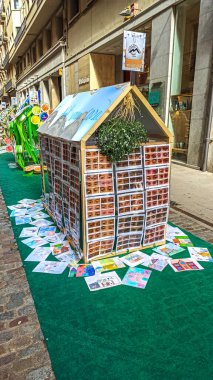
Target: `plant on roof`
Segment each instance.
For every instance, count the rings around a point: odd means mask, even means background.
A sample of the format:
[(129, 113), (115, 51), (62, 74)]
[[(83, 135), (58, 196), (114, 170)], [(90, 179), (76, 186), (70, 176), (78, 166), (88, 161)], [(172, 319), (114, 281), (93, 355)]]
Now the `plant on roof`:
[(98, 146), (100, 149), (102, 154), (106, 155), (111, 162), (117, 162), (125, 158), (125, 156), (131, 153), (143, 143), (147, 142), (148, 140), (147, 132), (143, 125), (140, 121), (135, 120), (135, 110), (138, 109), (130, 92), (124, 99), (121, 105), (116, 112), (113, 118), (105, 122), (99, 127), (98, 134)]

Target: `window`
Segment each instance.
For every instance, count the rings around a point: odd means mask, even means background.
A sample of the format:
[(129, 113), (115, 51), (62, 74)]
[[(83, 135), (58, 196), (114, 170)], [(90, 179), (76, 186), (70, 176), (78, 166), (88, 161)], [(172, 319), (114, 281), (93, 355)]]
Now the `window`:
[(51, 47), (51, 39), (52, 41), (51, 34), (51, 30), (50, 29), (46, 29), (45, 31), (46, 35), (46, 47), (48, 51)]
[(17, 63), (16, 66), (16, 77), (19, 77), (19, 63)]
[(56, 31), (57, 39), (60, 39), (63, 35), (63, 18), (61, 17), (56, 17)]
[(36, 48), (34, 45), (32, 48), (32, 62), (35, 63), (36, 61)]
[(69, 10), (70, 8), (69, 16), (70, 20), (76, 16), (79, 12), (80, 11), (79, 4), (79, 0), (71, 0), (70, 2), (70, 6)]
[(31, 61), (30, 56), (30, 52), (28, 52), (27, 55), (27, 65), (30, 65)]
[(40, 39), (38, 39), (38, 49), (39, 59), (43, 54), (43, 43), (42, 38)]
[(25, 70), (26, 66), (26, 55), (23, 60), (24, 68)]
[(22, 71), (22, 61), (20, 61), (19, 66), (19, 72), (21, 75)]
[(18, 0), (14, 0), (14, 9), (20, 9), (20, 1)]
[(16, 27), (16, 37), (20, 29), (20, 27)]

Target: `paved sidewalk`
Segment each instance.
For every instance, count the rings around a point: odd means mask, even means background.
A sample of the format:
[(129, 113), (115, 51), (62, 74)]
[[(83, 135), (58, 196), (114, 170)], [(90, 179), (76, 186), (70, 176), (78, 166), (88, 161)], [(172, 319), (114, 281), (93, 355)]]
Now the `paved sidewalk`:
[(199, 171), (186, 167), (175, 164), (172, 164), (171, 175), (171, 201), (176, 202), (178, 208), (190, 213), (199, 218), (203, 219), (203, 220), (213, 224), (213, 173)]
[(170, 208), (169, 219), (169, 221), (175, 224), (180, 228), (182, 228), (202, 239), (212, 244), (213, 244), (213, 227), (210, 227), (201, 222), (197, 221), (193, 218), (185, 215), (180, 212), (177, 211)]
[(55, 379), (52, 371), (50, 359), (45, 344), (35, 309), (34, 304), (18, 250), (8, 216), (6, 206), (3, 199), (2, 193), (0, 191), (0, 380), (51, 380)]

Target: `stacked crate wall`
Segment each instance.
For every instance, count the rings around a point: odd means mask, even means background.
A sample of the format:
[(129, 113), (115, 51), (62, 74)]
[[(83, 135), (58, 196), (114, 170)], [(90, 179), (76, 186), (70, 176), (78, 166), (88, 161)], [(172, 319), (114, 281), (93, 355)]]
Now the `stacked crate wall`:
[(41, 151), (43, 160), (47, 167), (47, 175), (49, 191), (48, 204), (48, 208), (56, 222), (57, 226), (64, 229), (66, 234), (70, 239), (73, 246), (79, 251), (80, 249), (80, 184), (79, 180), (80, 160), (80, 155), (79, 144), (74, 144), (54, 138), (46, 136), (42, 136), (40, 139)]
[(145, 145), (129, 155), (123, 160), (114, 165), (109, 162), (105, 156), (102, 156), (98, 148), (92, 148), (88, 146), (85, 152), (85, 161), (84, 165), (85, 175), (85, 182), (86, 232), (87, 261), (96, 258), (109, 255), (115, 251), (119, 254), (127, 251), (141, 248), (141, 246), (146, 246), (164, 242), (165, 238), (166, 225), (168, 218), (169, 190), (170, 156), (169, 144), (158, 144), (157, 142), (150, 145)]

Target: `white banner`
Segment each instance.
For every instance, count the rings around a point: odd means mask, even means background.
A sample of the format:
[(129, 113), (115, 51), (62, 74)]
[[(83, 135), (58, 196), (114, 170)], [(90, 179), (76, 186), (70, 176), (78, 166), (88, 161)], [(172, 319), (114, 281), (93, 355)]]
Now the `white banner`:
[(39, 103), (38, 96), (38, 91), (32, 90), (29, 92), (29, 104), (34, 105), (34, 104), (38, 104)]
[(122, 70), (137, 71), (142, 72), (144, 71), (144, 67), (145, 49), (146, 35), (145, 33), (141, 33), (130, 31), (124, 31), (123, 42), (123, 55)]
[(11, 106), (16, 106), (18, 104), (17, 99), (16, 97), (11, 97)]

